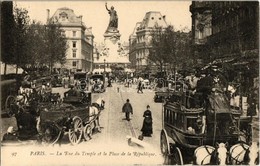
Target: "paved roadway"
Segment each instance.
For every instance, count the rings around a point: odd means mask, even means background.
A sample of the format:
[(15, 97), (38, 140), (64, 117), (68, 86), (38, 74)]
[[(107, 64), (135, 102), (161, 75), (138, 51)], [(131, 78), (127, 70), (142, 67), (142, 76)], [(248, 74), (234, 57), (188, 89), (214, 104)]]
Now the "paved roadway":
[[(73, 146), (69, 143), (67, 134), (64, 137), (61, 146), (57, 144), (53, 147), (45, 147), (45, 152), (50, 158), (49, 154), (56, 153), (57, 149), (64, 153), (66, 151), (74, 153), (78, 152), (83, 153), (96, 153), (96, 155), (91, 157), (86, 155), (87, 162), (82, 163), (95, 164), (162, 164), (163, 160), (160, 151), (160, 134), (161, 128), (162, 103), (153, 103), (154, 91), (145, 89), (143, 94), (138, 94), (135, 86), (127, 88), (119, 84), (114, 84), (113, 87), (107, 88), (105, 93), (98, 93), (92, 94), (92, 101), (95, 101), (98, 97), (102, 97), (105, 101), (105, 108), (102, 112), (100, 117), (101, 133), (94, 133), (91, 140), (83, 141), (77, 146)], [(141, 148), (133, 144), (129, 147), (126, 137), (128, 136), (137, 137), (142, 134), (140, 130), (143, 122), (143, 114), (148, 104), (150, 105), (153, 117), (153, 133), (152, 137), (144, 137), (143, 143), (146, 143), (146, 148)], [(130, 100), (131, 105), (132, 103), (134, 113), (131, 116), (131, 121), (126, 121), (124, 112), (122, 114), (122, 107), (128, 97)], [(63, 88), (53, 88), (53, 94), (58, 92), (63, 96), (64, 92), (68, 90)], [(66, 164), (81, 163), (78, 159), (72, 156), (68, 162), (66, 159)], [(63, 158), (59, 157), (54, 160), (53, 159), (52, 164), (64, 162)], [(15, 123), (14, 118), (5, 118), (6, 123), (10, 124)], [(102, 152), (101, 159), (97, 154), (98, 152)], [(1, 132), (6, 131), (7, 127), (4, 127)], [(125, 152), (128, 156), (121, 155)], [(28, 159), (33, 159), (30, 155)], [(109, 158), (105, 156), (110, 155)], [(119, 93), (117, 90), (119, 87)], [(22, 151), (25, 151), (24, 147)]]
[[(66, 135), (65, 134), (63, 141), (64, 142), (61, 146), (57, 145), (53, 147), (45, 147), (47, 157), (51, 157), (57, 156), (58, 150), (64, 155), (60, 155), (65, 157), (70, 155), (65, 155), (65, 151), (73, 153), (79, 152), (84, 159), (71, 156), (69, 161), (61, 157), (55, 157), (52, 163), (58, 163), (66, 161), (66, 164), (80, 163), (95, 164), (162, 164), (163, 162), (160, 152), (160, 132), (162, 128), (162, 103), (153, 103), (154, 91), (145, 89), (143, 94), (138, 94), (135, 86), (127, 88), (119, 84), (113, 84), (113, 87), (107, 88), (105, 93), (98, 93), (92, 94), (92, 100), (95, 101), (98, 97), (102, 97), (105, 101), (105, 108), (102, 112), (100, 117), (101, 133), (95, 133), (91, 140), (83, 141), (77, 146), (71, 146)], [(147, 143), (149, 149), (142, 149), (136, 146), (129, 146), (126, 138), (127, 136), (138, 137), (141, 133), (140, 128), (141, 130), (143, 119), (143, 113), (148, 103), (151, 107), (153, 119), (153, 133), (152, 137), (144, 137), (143, 142)], [(128, 97), (133, 107), (134, 113), (131, 117), (131, 121), (126, 121), (124, 113), (122, 113), (122, 107)], [(8, 125), (12, 124), (15, 122), (14, 118), (4, 118), (2, 122), (2, 127), (1, 132), (6, 131)], [(257, 135), (259, 131), (258, 119), (254, 119), (254, 130), (255, 128), (254, 140), (259, 140)], [(60, 88), (53, 88), (53, 93), (58, 92), (62, 95), (68, 89)], [(28, 154), (29, 158), (31, 161), (32, 157)], [(122, 154), (126, 152), (126, 156)], [(119, 87), (119, 93), (117, 90)], [(141, 152), (139, 153), (134, 153), (135, 152)], [(140, 154), (141, 157), (137, 155)]]

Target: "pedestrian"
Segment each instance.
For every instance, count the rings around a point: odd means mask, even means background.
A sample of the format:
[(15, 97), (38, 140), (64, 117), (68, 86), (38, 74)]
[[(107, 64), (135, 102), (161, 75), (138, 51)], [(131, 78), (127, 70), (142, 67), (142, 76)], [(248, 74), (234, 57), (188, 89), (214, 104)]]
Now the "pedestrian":
[(141, 131), (142, 131), (142, 135), (145, 136), (151, 137), (151, 134), (153, 134), (153, 130), (152, 123), (153, 125), (152, 118), (152, 114), (150, 110), (150, 106), (148, 104), (147, 106), (147, 110), (144, 112), (143, 117), (144, 117), (143, 124)]
[(142, 88), (143, 84), (142, 86), (142, 81), (139, 81), (138, 85), (138, 89), (137, 93), (139, 93), (140, 90), (141, 92), (142, 94), (143, 92), (142, 90), (143, 86)]
[(130, 121), (130, 113), (133, 114), (133, 109), (131, 104), (130, 103), (129, 99), (127, 99), (125, 104), (124, 104), (122, 108), (122, 112), (124, 112), (126, 117), (126, 120)]

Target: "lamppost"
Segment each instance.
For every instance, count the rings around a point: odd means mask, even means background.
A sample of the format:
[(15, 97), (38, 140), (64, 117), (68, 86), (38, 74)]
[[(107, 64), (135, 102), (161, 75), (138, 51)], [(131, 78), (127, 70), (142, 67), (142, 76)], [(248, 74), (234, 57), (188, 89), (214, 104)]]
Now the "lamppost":
[(106, 71), (106, 59), (104, 59), (104, 75)]

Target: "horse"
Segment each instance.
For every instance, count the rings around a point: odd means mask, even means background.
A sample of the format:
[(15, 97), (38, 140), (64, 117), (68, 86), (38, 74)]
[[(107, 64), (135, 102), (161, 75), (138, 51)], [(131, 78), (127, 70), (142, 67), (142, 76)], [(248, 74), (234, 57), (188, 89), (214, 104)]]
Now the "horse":
[(227, 161), (227, 142), (226, 144), (222, 143), (218, 144), (218, 142), (216, 148), (212, 147), (214, 146), (204, 145), (199, 147), (195, 149), (194, 154), (195, 160), (195, 164), (202, 165), (226, 165)]
[(250, 146), (245, 143), (241, 142), (243, 143), (239, 143), (232, 146), (229, 151), (230, 157), (230, 163), (234, 165), (258, 165), (259, 163), (259, 143), (255, 142), (252, 142)]
[(252, 143), (249, 148), (245, 155), (246, 158), (248, 153), (248, 160), (249, 158), (248, 162), (245, 163), (248, 165), (259, 165), (259, 142), (252, 142)]
[(235, 165), (237, 165), (244, 164), (244, 160), (246, 152), (249, 148), (250, 147), (246, 144), (242, 142), (237, 144), (236, 144), (231, 147), (229, 151), (230, 157), (230, 164)]

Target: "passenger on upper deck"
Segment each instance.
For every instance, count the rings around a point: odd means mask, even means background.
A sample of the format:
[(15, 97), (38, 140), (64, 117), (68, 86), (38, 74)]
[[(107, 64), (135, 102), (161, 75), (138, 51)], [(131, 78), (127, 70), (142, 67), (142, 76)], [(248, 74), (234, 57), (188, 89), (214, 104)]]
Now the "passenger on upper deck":
[(214, 82), (214, 87), (223, 92), (225, 92), (227, 90), (228, 86), (228, 82), (227, 80), (223, 74), (217, 66), (212, 66), (211, 68), (211, 72)]
[(207, 108), (209, 103), (208, 99), (208, 95), (211, 93), (214, 83), (214, 81), (212, 76), (207, 70), (205, 77), (203, 73), (201, 76), (201, 78), (202, 79), (198, 80), (197, 85), (196, 92), (201, 94), (201, 98), (199, 99), (200, 101), (200, 105), (205, 104), (205, 108)]

